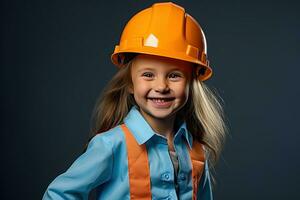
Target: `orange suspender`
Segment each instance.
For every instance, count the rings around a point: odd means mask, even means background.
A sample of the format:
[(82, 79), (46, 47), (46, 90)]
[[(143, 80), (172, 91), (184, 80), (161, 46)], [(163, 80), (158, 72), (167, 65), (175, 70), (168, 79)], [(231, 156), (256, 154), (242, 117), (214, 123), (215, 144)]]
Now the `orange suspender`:
[[(129, 185), (130, 191), (130, 200), (151, 200), (151, 195), (150, 172), (147, 152), (146, 145), (139, 145), (125, 124), (122, 124), (121, 127), (125, 135), (126, 144), (127, 148), (128, 160)], [(203, 147), (201, 143), (194, 141), (192, 150), (189, 151), (192, 162), (192, 167), (193, 189), (193, 200), (196, 200), (197, 198), (198, 185), (202, 175), (204, 167), (204, 163), (205, 159)]]
[(202, 144), (196, 141), (193, 141), (193, 146), (191, 151), (190, 149), (190, 155), (192, 163), (192, 169), (193, 187), (193, 200), (196, 200), (197, 198), (198, 186), (204, 169), (204, 165), (205, 157), (203, 146)]
[(127, 149), (128, 159), (129, 186), (130, 192), (130, 199), (133, 200), (151, 200), (151, 194), (150, 175), (150, 171), (148, 163), (148, 159), (146, 147), (145, 145), (140, 145), (138, 144), (133, 136), (128, 129), (125, 124), (121, 125), (123, 131), (125, 135)]

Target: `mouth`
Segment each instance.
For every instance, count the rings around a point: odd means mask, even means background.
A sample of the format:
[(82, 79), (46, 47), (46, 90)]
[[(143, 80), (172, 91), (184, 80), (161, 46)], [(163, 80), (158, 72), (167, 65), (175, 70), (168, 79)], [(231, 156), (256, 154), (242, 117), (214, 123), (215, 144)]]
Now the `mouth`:
[(168, 108), (172, 105), (174, 100), (176, 99), (172, 97), (170, 98), (156, 98), (150, 97), (152, 98), (148, 98), (154, 107), (160, 109), (164, 109)]
[(150, 97), (147, 99), (151, 99), (149, 100), (160, 103), (167, 102), (171, 101), (175, 99), (174, 97), (166, 98), (160, 98)]

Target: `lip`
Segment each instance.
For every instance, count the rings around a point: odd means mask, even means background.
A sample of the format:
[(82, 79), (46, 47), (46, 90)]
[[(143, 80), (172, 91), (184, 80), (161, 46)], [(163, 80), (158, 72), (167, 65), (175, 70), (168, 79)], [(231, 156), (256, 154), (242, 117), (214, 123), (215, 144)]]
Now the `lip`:
[[(174, 99), (176, 99), (172, 97), (168, 98), (154, 98), (150, 97), (152, 98), (148, 98), (153, 106), (157, 108), (167, 108), (171, 106), (173, 102)], [(154, 99), (163, 99), (166, 101), (162, 102), (154, 101)]]
[(172, 100), (176, 98), (174, 97), (149, 97), (147, 98), (152, 100), (153, 99), (164, 99), (170, 101), (168, 100)]

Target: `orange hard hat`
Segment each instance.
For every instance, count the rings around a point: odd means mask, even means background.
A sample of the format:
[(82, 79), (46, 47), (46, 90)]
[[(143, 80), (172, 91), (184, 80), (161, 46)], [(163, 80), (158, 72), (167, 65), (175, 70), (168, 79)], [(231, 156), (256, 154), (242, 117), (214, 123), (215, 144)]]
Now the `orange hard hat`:
[(185, 12), (184, 8), (168, 1), (167, 3), (156, 3), (133, 16), (126, 25), (122, 33), (119, 45), (116, 45), (114, 52), (111, 56), (111, 60), (116, 66), (120, 67), (124, 65), (128, 62), (128, 57), (134, 53), (138, 53), (154, 55), (177, 59), (194, 63), (197, 68), (196, 72), (199, 80), (204, 81), (211, 77), (212, 73), (212, 70), (207, 59), (207, 48), (205, 36), (203, 30), (194, 18)]

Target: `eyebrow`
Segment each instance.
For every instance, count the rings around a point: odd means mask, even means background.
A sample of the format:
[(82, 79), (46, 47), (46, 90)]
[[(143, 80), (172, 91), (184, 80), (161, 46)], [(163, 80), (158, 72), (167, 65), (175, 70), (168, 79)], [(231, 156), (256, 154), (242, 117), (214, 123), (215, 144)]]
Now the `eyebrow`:
[(147, 70), (154, 71), (154, 69), (152, 68), (143, 68), (137, 71), (139, 72)]

